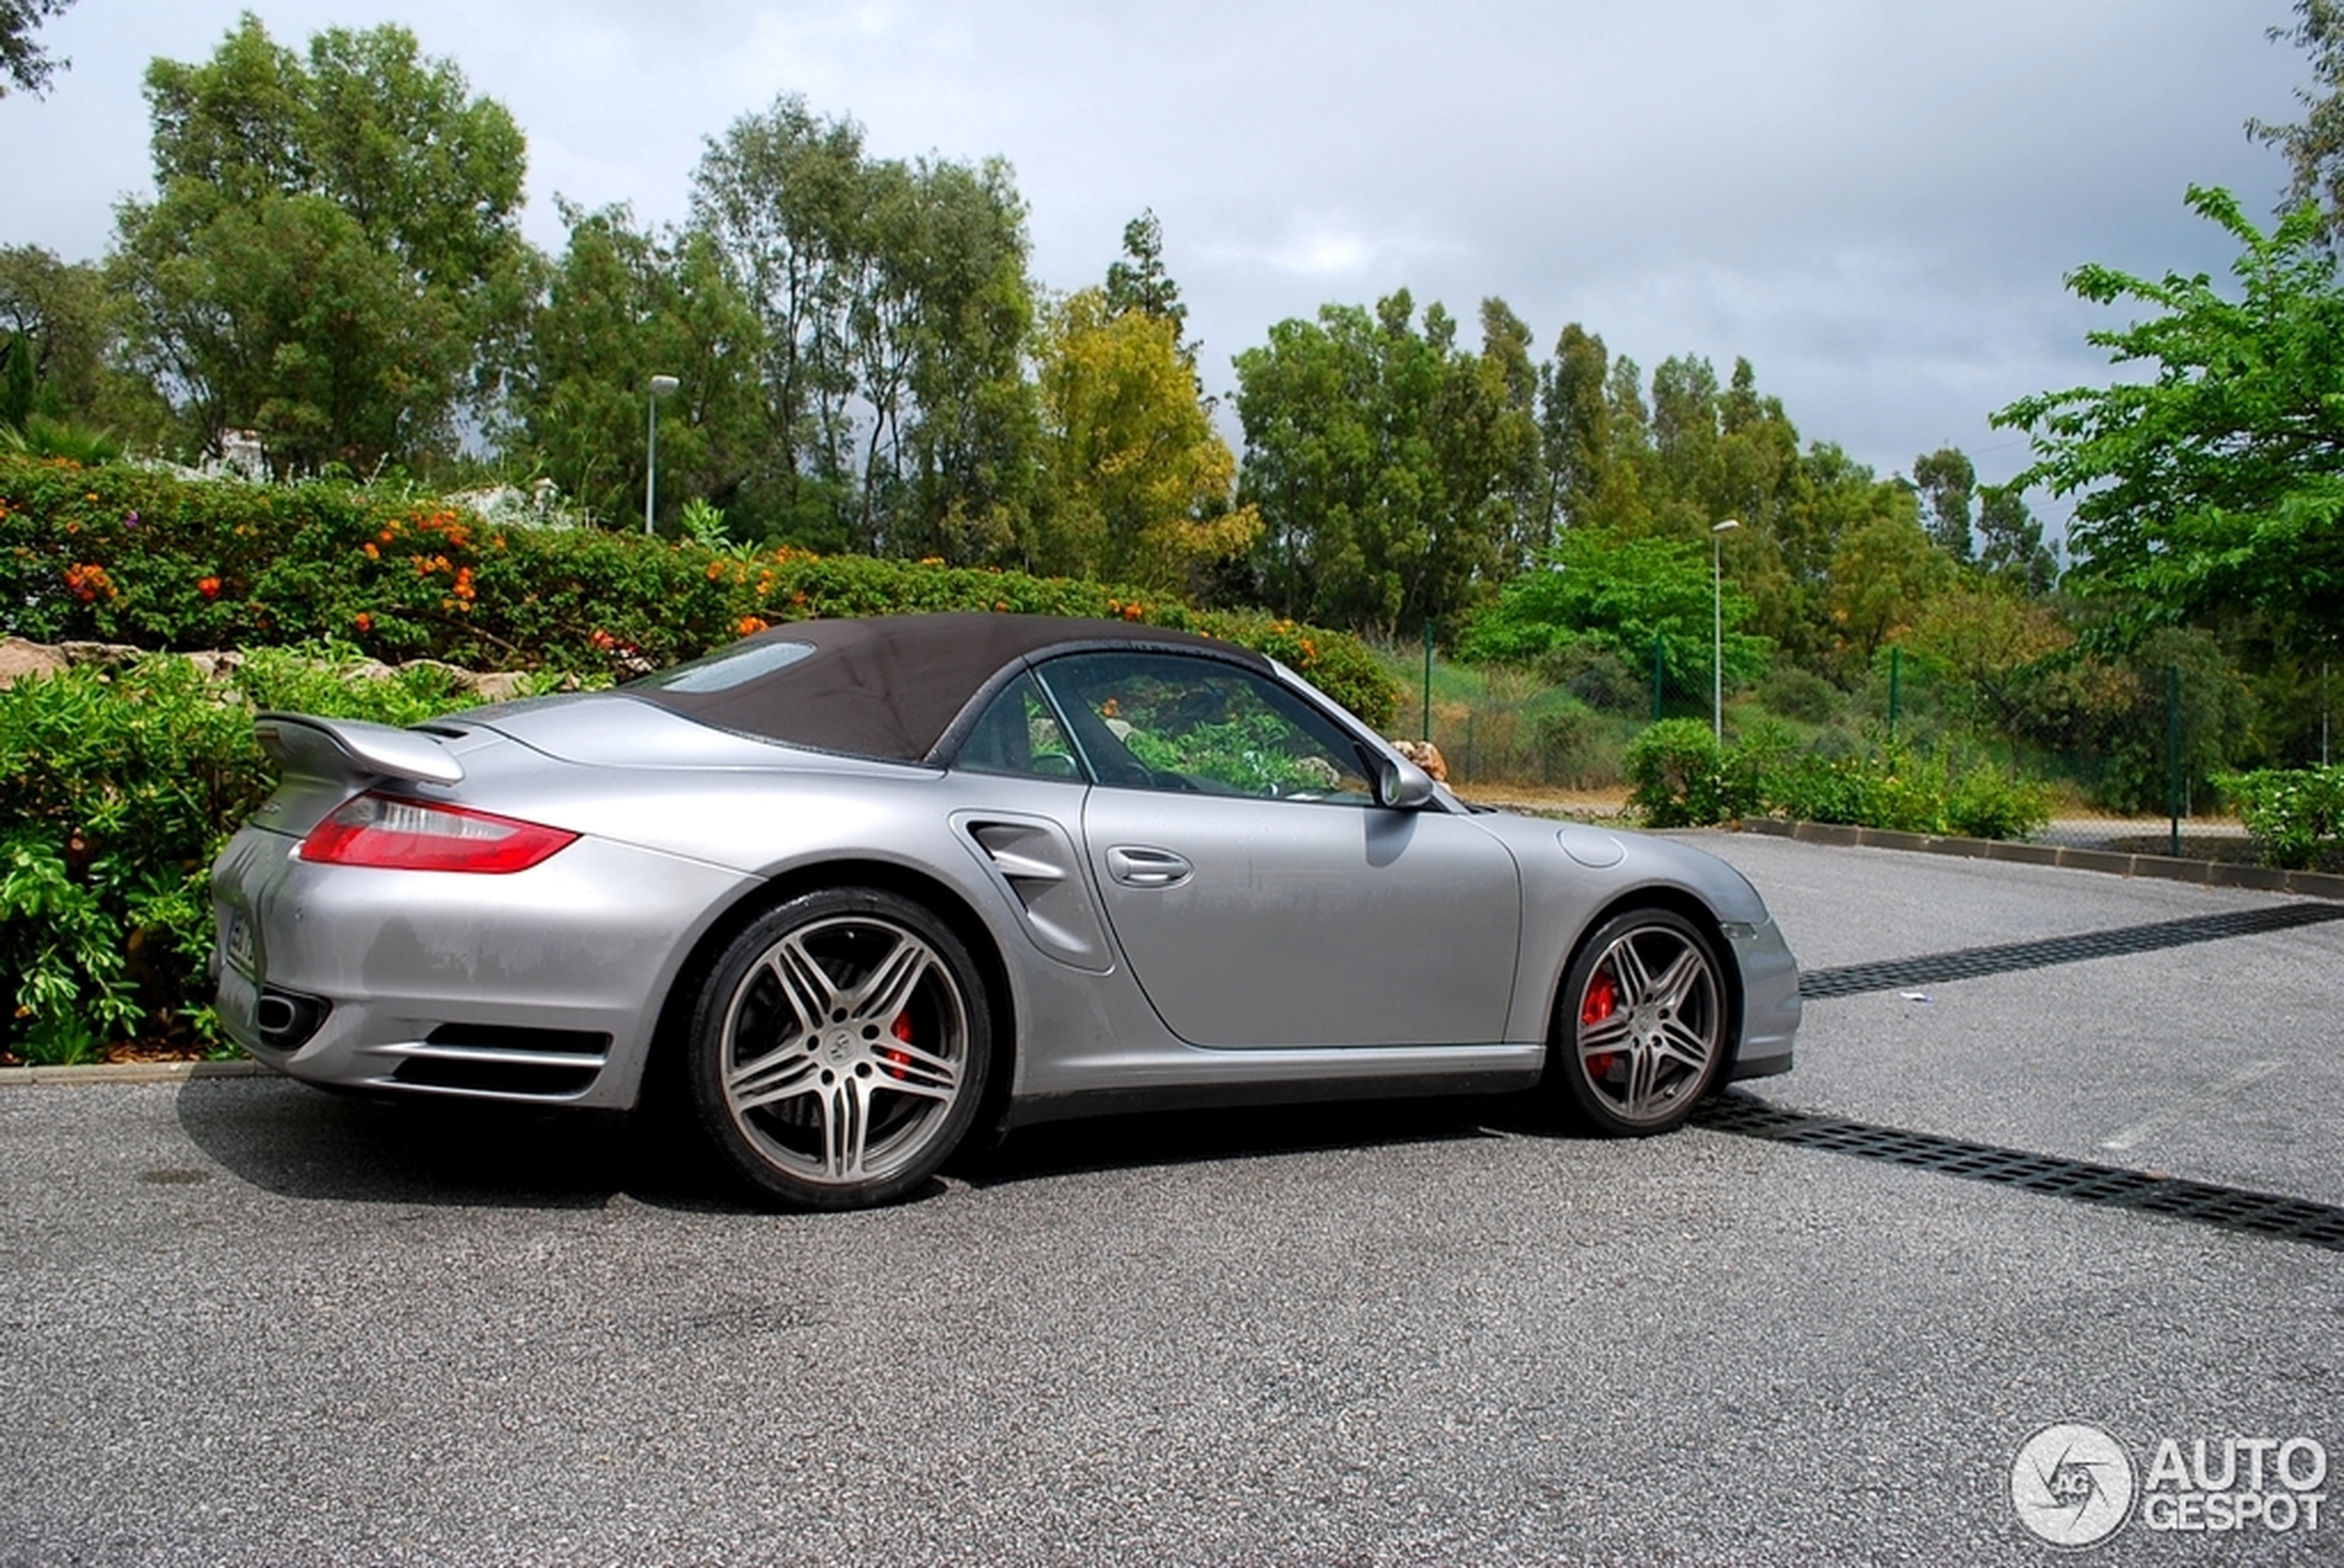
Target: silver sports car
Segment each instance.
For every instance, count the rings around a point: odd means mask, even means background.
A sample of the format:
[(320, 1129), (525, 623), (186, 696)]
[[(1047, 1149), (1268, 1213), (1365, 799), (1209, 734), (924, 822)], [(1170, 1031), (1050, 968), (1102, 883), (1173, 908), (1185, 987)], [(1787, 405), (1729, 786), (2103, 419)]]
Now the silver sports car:
[(1787, 1071), (1800, 1011), (1794, 960), (1756, 891), (1726, 864), (1679, 843), (1470, 808), (1282, 664), (1215, 640), (1115, 622), (951, 614), (785, 625), (618, 689), (471, 710), (412, 729), (269, 712), (257, 731), (283, 782), (215, 864), (220, 1018), (257, 1059), (302, 1080), (353, 1091), (611, 1108), (633, 1107), (651, 1075), (673, 1083), (726, 1163), (777, 1200), (826, 1209), (887, 1202), (923, 1183), (972, 1131), (1128, 1108), (1494, 1091), (1535, 1086), (1600, 1133), (1663, 1131), (1722, 1081)]

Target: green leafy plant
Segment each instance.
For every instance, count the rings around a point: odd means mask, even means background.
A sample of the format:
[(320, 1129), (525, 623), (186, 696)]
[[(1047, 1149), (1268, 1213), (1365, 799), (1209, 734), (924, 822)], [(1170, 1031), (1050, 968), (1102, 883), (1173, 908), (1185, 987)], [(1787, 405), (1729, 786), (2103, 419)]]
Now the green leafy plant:
[(0, 629), (42, 641), (86, 638), (163, 649), (279, 646), (337, 639), (387, 662), (429, 657), (461, 666), (610, 675), (639, 672), (693, 656), (774, 623), (807, 617), (965, 610), (1097, 617), (1207, 631), (1280, 658), (1371, 724), (1389, 725), (1397, 689), (1355, 637), (1268, 616), (1198, 612), (1181, 601), (1110, 584), (915, 561), (670, 541), (635, 533), (489, 522), (467, 509), (389, 486), (324, 481), (287, 485), (191, 480), (119, 465), (100, 470), (0, 456)]
[(2338, 849), (2344, 832), (2344, 765), (2319, 769), (2267, 770), (2218, 776), (2216, 782), (2226, 796), (2238, 805), (2242, 821), (2266, 864), (2297, 869), (2313, 868)]
[(33, 1060), (78, 1060), (127, 1035), (159, 1035), (199, 1042), (212, 1038), (203, 999), (212, 923), (206, 872), (229, 833), (274, 787), (273, 770), (252, 736), (255, 709), (272, 706), (405, 725), (474, 701), (444, 668), (381, 671), (342, 647), (256, 651), (225, 678), (210, 678), (192, 660), (145, 656), (118, 671), (89, 664), (0, 688), (0, 819), (11, 826), (0, 844), (0, 979), (11, 1014), (0, 1023), (0, 1044)]
[(1740, 813), (1724, 767), (1724, 758), (1710, 725), (1691, 719), (1669, 719), (1652, 724), (1629, 746), (1624, 760), (1631, 789), (1629, 802), (1653, 828), (1668, 828), (1712, 824)]

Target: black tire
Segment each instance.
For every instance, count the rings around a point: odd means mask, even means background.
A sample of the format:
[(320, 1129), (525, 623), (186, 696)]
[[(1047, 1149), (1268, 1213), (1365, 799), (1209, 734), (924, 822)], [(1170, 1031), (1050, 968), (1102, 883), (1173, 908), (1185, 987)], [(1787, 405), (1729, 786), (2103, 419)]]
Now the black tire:
[(1665, 908), (1629, 909), (1603, 922), (1581, 946), (1559, 995), (1546, 1075), (1550, 1098), (1584, 1127), (1603, 1136), (1643, 1136), (1672, 1131), (1716, 1083), (1729, 1054), (1727, 974), (1713, 940), (1689, 920)]
[(814, 891), (791, 899), (760, 916), (727, 947), (699, 993), (687, 1042), (686, 1080), (698, 1123), (724, 1163), (761, 1191), (794, 1207), (831, 1210), (872, 1206), (898, 1200), (928, 1181), (966, 1135), (983, 1098), (991, 1056), (989, 1012), (982, 977), (962, 942), (927, 908), (884, 890), (848, 888)]

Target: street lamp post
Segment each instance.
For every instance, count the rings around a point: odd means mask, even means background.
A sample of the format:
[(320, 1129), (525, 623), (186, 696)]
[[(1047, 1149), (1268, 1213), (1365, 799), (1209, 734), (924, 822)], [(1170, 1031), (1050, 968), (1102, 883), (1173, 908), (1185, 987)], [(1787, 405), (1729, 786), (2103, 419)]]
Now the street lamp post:
[(647, 472), (644, 516), (644, 532), (648, 535), (654, 532), (654, 513), (656, 488), (656, 449), (657, 408), (660, 401), (677, 389), (679, 383), (676, 377), (669, 375), (653, 375), (649, 381), (649, 406), (647, 449)]
[(1713, 542), (1713, 728), (1717, 744), (1722, 748), (1722, 537), (1725, 533), (1740, 528), (1739, 520), (1728, 518), (1715, 524), (1712, 529)]

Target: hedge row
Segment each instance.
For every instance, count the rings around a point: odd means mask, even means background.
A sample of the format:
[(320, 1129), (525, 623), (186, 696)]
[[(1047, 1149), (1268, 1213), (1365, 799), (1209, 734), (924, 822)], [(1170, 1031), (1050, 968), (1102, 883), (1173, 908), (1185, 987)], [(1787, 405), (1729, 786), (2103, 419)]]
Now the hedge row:
[(495, 522), (413, 494), (334, 483), (278, 486), (197, 479), (119, 465), (86, 470), (65, 461), (0, 457), (0, 630), (42, 641), (86, 639), (173, 650), (287, 645), (329, 639), (353, 643), (388, 663), (426, 656), (470, 667), (628, 674), (694, 656), (771, 624), (807, 617), (953, 610), (1112, 617), (1218, 635), (1280, 658), (1379, 729), (1392, 724), (1397, 689), (1355, 637), (1262, 616), (1208, 611), (1112, 585), (1008, 571), (776, 549), (719, 548), (625, 533)]
[(1630, 744), (1624, 761), (1632, 786), (1630, 802), (1654, 828), (1707, 825), (1743, 816), (1773, 814), (1808, 821), (1859, 824), (1902, 831), (1999, 840), (2026, 837), (2049, 822), (2052, 801), (2046, 786), (2013, 778), (1983, 758), (1961, 758), (1886, 739), (1866, 751), (1834, 757), (1800, 750), (1779, 727), (1763, 724), (1721, 749), (1709, 723), (1673, 718), (1653, 724)]

